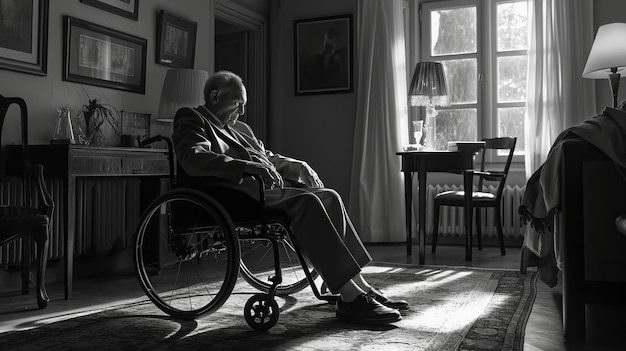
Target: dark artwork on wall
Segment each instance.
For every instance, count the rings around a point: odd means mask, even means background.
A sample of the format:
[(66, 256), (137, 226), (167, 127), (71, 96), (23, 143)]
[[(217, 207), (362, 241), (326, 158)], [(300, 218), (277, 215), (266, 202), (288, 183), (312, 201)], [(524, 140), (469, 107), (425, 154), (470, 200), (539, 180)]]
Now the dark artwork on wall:
[(48, 0), (0, 0), (0, 68), (45, 76), (47, 71), (48, 12), (49, 4)]
[(84, 3), (118, 15), (126, 17), (131, 19), (138, 20), (138, 16), (139, 0), (79, 0)]
[(295, 52), (295, 95), (353, 92), (352, 64), (352, 14), (346, 15), (299, 20), (294, 22)]
[(145, 92), (146, 60), (147, 40), (142, 38), (65, 15), (64, 20), (64, 61), (63, 80), (144, 94)]
[(192, 69), (194, 66), (197, 23), (161, 10), (159, 13), (159, 21), (157, 35), (157, 42), (156, 63), (177, 68), (188, 68)]

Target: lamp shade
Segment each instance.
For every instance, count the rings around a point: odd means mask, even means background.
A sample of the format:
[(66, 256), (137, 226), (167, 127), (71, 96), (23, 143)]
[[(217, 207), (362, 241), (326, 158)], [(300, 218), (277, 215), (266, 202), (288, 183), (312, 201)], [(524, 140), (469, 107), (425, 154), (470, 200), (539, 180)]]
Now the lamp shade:
[(611, 73), (611, 69), (615, 68), (618, 73), (626, 68), (626, 45), (623, 44), (626, 37), (626, 23), (613, 23), (600, 26), (598, 30), (582, 75), (584, 78), (595, 79), (607, 79)]
[(416, 65), (409, 89), (410, 104), (413, 106), (450, 106), (450, 101), (445, 74), (442, 64), (437, 62), (420, 62)]
[(195, 107), (204, 104), (204, 96), (203, 92), (204, 86), (209, 76), (208, 71), (189, 69), (170, 69), (167, 73), (164, 81), (157, 117), (157, 121), (172, 122), (176, 113), (181, 107)]

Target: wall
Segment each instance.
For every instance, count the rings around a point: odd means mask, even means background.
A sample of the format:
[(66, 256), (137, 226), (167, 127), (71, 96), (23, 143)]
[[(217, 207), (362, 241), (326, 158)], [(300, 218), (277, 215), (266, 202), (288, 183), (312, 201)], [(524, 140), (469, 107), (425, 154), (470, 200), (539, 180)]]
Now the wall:
[[(319, 174), (326, 186), (336, 189), (344, 198), (348, 198), (349, 193), (352, 159), (353, 137), (356, 113), (356, 88), (358, 83), (355, 77), (353, 93), (295, 96), (294, 91), (294, 20), (345, 14), (353, 14), (354, 41), (356, 41), (357, 0), (322, 0), (318, 1), (291, 0), (287, 1), (270, 1), (270, 78), (269, 145), (275, 152), (306, 160)], [(353, 72), (357, 71), (358, 58), (354, 58)]]
[[(128, 110), (149, 113), (156, 116), (164, 77), (169, 67), (155, 63), (157, 16), (159, 10), (164, 9), (175, 14), (197, 22), (197, 40), (195, 60), (195, 68), (208, 70), (213, 59), (209, 45), (212, 34), (211, 22), (211, 1), (203, 0), (193, 0), (179, 1), (174, 4), (167, 0), (139, 1), (139, 20), (135, 21), (82, 3), (78, 0), (52, 1), (50, 2), (49, 17), (48, 52), (48, 73), (44, 77), (0, 69), (0, 94), (7, 96), (18, 96), (24, 98), (28, 106), (30, 143), (48, 143), (53, 133), (57, 117), (57, 108), (69, 105), (74, 116), (83, 104), (87, 104), (87, 95), (112, 105), (119, 110)], [(146, 80), (146, 94), (139, 94), (63, 81), (62, 77), (63, 61), (63, 15), (68, 15), (147, 39)], [(19, 128), (14, 124), (7, 122), (7, 128), (3, 134), (3, 144), (19, 140), (14, 138)], [(171, 125), (152, 121), (152, 134), (169, 132)], [(108, 137), (105, 144), (118, 144), (118, 138)]]
[[(606, 24), (618, 22), (626, 23), (626, 18), (624, 14), (626, 13), (626, 1), (602, 0), (594, 0), (594, 38), (599, 26)], [(608, 78), (606, 79), (596, 81), (596, 98), (597, 110), (599, 114), (607, 106), (612, 107), (612, 102), (613, 100)], [(622, 101), (626, 100), (626, 83), (623, 77), (626, 77), (626, 73), (622, 72), (621, 86), (618, 92), (618, 104)], [(616, 45), (623, 45), (620, 43), (616, 43)]]

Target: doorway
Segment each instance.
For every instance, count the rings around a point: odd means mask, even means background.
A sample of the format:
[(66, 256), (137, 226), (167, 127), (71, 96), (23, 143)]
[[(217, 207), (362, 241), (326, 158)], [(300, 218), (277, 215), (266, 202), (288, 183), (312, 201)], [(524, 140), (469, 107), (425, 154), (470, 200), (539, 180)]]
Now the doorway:
[(246, 83), (248, 80), (248, 31), (244, 28), (216, 19), (215, 22), (215, 71), (224, 70), (228, 70), (238, 74)]
[(245, 115), (241, 119), (250, 126), (260, 140), (267, 140), (267, 83), (266, 74), (267, 70), (266, 47), (266, 22), (265, 17), (250, 11), (229, 1), (214, 1), (215, 13), (214, 71), (229, 70), (241, 76), (247, 88), (248, 101)]

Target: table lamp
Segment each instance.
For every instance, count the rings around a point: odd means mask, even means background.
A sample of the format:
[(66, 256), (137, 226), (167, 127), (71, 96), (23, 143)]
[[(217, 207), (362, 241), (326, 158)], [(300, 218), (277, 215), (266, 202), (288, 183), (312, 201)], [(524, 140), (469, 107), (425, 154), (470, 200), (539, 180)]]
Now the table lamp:
[(426, 133), (425, 140), (425, 149), (432, 150), (436, 148), (435, 140), (436, 136), (435, 129), (435, 118), (438, 112), (436, 111), (435, 106), (449, 106), (450, 102), (444, 70), (442, 64), (437, 62), (420, 62), (416, 65), (409, 89), (409, 95), (410, 105), (415, 106), (425, 106), (426, 112), (426, 117), (424, 127)]
[(204, 96), (203, 92), (204, 86), (209, 76), (208, 71), (189, 69), (170, 69), (166, 74), (162, 90), (157, 117), (157, 121), (164, 122), (173, 122), (176, 112), (182, 107), (196, 107), (204, 104)]
[(624, 45), (624, 39), (626, 39), (626, 23), (613, 23), (604, 25), (599, 27), (583, 72), (582, 77), (590, 79), (603, 79), (608, 78), (613, 96), (613, 107), (617, 108), (617, 100), (620, 77), (620, 72), (626, 68), (626, 45)]

